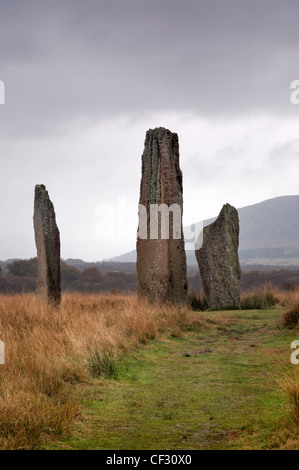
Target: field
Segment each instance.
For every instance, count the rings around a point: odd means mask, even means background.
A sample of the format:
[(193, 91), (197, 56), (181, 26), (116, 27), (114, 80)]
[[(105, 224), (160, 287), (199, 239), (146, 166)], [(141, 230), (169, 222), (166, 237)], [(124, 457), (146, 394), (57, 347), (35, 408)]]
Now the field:
[(0, 295), (0, 313), (1, 339), (5, 344), (6, 365), (0, 365), (0, 449), (252, 449), (299, 449), (299, 367), (290, 363), (290, 343), (299, 337), (299, 330), (282, 327), (281, 318), (283, 313), (298, 302), (299, 293), (275, 293), (280, 302), (274, 306), (261, 309), (203, 312), (176, 309), (170, 306), (154, 307), (138, 302), (135, 296), (112, 295), (64, 294), (61, 308), (57, 309), (40, 301), (32, 294)]

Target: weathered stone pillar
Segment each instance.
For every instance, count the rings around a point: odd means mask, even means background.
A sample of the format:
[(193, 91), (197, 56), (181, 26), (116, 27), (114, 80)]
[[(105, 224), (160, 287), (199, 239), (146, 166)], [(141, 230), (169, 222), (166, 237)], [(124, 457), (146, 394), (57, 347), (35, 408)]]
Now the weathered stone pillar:
[(163, 128), (158, 128), (147, 130), (144, 151), (142, 157), (142, 173), (140, 189), (139, 212), (139, 225), (137, 243), (137, 265), (139, 297), (146, 298), (151, 302), (171, 302), (175, 304), (185, 304), (187, 300), (186, 258), (182, 225), (182, 219), (183, 201), (182, 174), (179, 163), (179, 147), (177, 134)]
[(44, 185), (36, 185), (35, 189), (34, 212), (34, 222), (35, 240), (37, 249), (38, 269), (37, 291), (40, 296), (55, 304), (59, 304), (61, 300), (61, 284), (60, 261), (60, 236), (56, 221), (54, 207), (51, 201)]
[(218, 217), (214, 222), (203, 229), (203, 244), (201, 248), (195, 251), (202, 279), (204, 290), (209, 307), (215, 308), (229, 306), (240, 306), (240, 291), (239, 282), (241, 273), (238, 255), (239, 237), (239, 219), (237, 210), (229, 204), (225, 204), (222, 209)]

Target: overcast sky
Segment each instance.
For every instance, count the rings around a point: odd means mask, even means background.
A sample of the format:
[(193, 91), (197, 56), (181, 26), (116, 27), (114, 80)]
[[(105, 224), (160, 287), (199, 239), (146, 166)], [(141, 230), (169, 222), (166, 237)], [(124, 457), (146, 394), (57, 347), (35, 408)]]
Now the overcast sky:
[[(5, 83), (6, 103), (0, 106), (0, 157), (1, 161), (0, 200), (1, 221), (0, 240), (0, 259), (32, 257), (36, 255), (32, 222), (34, 184), (45, 184), (55, 207), (62, 245), (62, 256), (94, 261), (112, 257), (134, 249), (135, 242), (142, 154), (146, 129), (162, 126), (178, 133), (184, 189), (184, 225), (217, 215), (225, 202), (240, 207), (280, 195), (299, 194), (299, 107), (290, 103), (290, 83), (299, 78), (299, 0), (0, 0), (0, 79)], [(111, 216), (109, 224), (104, 216), (109, 207)]]

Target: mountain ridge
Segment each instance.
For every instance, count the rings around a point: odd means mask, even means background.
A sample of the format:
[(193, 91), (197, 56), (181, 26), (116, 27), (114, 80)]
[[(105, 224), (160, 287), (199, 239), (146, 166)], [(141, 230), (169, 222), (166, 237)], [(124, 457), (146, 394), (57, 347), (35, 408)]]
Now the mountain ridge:
[[(253, 259), (261, 261), (261, 259), (274, 259), (278, 260), (289, 259), (297, 260), (295, 264), (299, 264), (299, 195), (286, 195), (265, 200), (261, 202), (246, 206), (237, 209), (238, 211), (240, 223), (240, 233), (239, 256), (243, 264), (250, 263)], [(122, 255), (106, 260), (108, 262), (136, 262), (136, 249)], [(218, 217), (216, 216), (185, 227), (184, 231), (200, 227), (208, 225)], [(187, 252), (187, 262), (192, 264), (196, 263), (195, 255), (192, 249)]]
[[(243, 267), (250, 266), (299, 266), (299, 195), (286, 195), (265, 200), (261, 202), (246, 206), (237, 209), (240, 221), (240, 239), (239, 252), (240, 262)], [(73, 259), (69, 258), (64, 260), (68, 265), (82, 270), (95, 267), (105, 272), (114, 271), (135, 272), (136, 250), (131, 251), (112, 258), (93, 262), (86, 262), (80, 259)], [(197, 266), (194, 250), (186, 250), (188, 267)], [(5, 269), (8, 264), (20, 259), (16, 258), (4, 261), (0, 260), (0, 268)], [(198, 222), (184, 228), (184, 232), (188, 229), (191, 234), (190, 226), (194, 232), (196, 227), (201, 227), (203, 222)], [(204, 227), (213, 222), (218, 216), (203, 220)]]

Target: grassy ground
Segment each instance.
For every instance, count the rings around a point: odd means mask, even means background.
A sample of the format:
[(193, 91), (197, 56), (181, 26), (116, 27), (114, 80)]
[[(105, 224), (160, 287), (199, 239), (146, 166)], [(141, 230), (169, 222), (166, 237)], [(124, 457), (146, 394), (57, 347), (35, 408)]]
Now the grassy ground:
[(91, 294), (72, 293), (63, 295), (62, 303), (58, 308), (43, 301), (33, 294), (11, 295), (0, 295), (0, 337), (5, 346), (5, 364), (0, 366), (0, 449), (39, 449), (50, 436), (64, 435), (81, 412), (79, 391), (83, 390), (85, 384), (92, 384), (95, 376), (115, 375), (115, 361), (126, 354), (128, 357), (141, 346), (163, 335), (177, 334), (186, 326), (201, 323), (199, 315), (191, 311), (180, 311), (172, 306), (151, 306), (144, 302), (139, 302), (135, 295)]
[(264, 310), (213, 312), (198, 313), (202, 320), (188, 329), (167, 334), (120, 358), (111, 359), (106, 365), (106, 378), (102, 376), (95, 378), (91, 383), (78, 385), (76, 393), (82, 408), (82, 416), (65, 438), (45, 438), (42, 447), (50, 449), (212, 449), (242, 449), (295, 448), (298, 444), (298, 427), (291, 422), (288, 398), (279, 387), (276, 380), (279, 376), (282, 362), (287, 368), (299, 366), (290, 365), (290, 342), (299, 338), (298, 330), (278, 329), (277, 323), (284, 309), (280, 306)]

